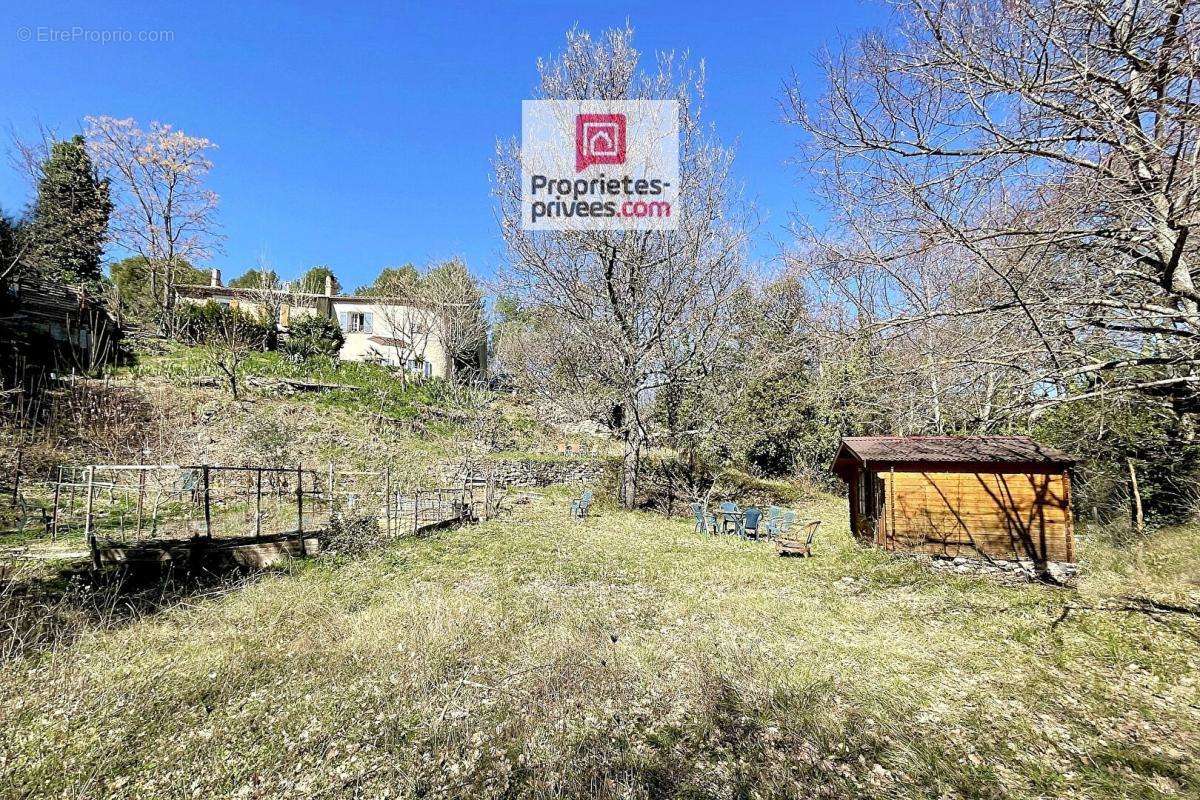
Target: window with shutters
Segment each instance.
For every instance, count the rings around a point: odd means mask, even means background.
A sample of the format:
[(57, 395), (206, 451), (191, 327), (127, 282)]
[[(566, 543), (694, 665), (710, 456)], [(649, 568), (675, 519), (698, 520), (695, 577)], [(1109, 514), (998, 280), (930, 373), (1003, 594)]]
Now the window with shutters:
[(373, 314), (364, 312), (345, 312), (342, 316), (343, 323), (342, 325), (344, 332), (359, 333), (373, 333)]

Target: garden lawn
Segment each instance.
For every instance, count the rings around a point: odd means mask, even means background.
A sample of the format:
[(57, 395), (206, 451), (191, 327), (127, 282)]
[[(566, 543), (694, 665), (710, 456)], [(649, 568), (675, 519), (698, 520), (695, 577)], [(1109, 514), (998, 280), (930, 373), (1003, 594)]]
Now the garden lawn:
[(569, 521), (566, 495), (553, 494), (497, 521), (396, 544), (360, 559), (325, 558), (297, 564), (218, 599), (196, 600), (114, 630), (86, 634), (64, 649), (10, 663), (0, 674), (0, 795), (8, 797), (1059, 797), (1104, 798), (1197, 796), (1199, 724), (1200, 623), (1185, 613), (1128, 609), (1196, 605), (1200, 550), (1196, 528), (1165, 531), (1155, 538), (1138, 566), (1124, 550), (1084, 538), (1081, 589), (1006, 586), (983, 579), (932, 573), (914, 562), (859, 548), (848, 539), (843, 501), (821, 501), (802, 510), (826, 519), (813, 559), (779, 559), (768, 544), (698, 536), (689, 522), (602, 507), (586, 522)]

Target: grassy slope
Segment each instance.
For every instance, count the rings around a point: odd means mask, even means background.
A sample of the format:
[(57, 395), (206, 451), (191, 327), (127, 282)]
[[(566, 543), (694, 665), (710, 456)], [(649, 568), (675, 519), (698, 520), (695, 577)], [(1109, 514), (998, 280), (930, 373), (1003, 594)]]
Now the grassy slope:
[(781, 561), (763, 544), (697, 537), (686, 522), (605, 509), (582, 525), (566, 522), (561, 497), (485, 525), (402, 543), (358, 561), (317, 560), (223, 598), (181, 607), (0, 672), (0, 793), (21, 796), (602, 796), (1155, 797), (1198, 792), (1197, 623), (1176, 616), (1063, 608), (1122, 604), (1118, 595), (1148, 592), (1161, 601), (1193, 602), (1200, 551), (1194, 529), (1163, 534), (1138, 572), (1102, 544), (1083, 548), (1092, 568), (1079, 593), (942, 576), (852, 545), (837, 501), (813, 506), (829, 523), (817, 559)]

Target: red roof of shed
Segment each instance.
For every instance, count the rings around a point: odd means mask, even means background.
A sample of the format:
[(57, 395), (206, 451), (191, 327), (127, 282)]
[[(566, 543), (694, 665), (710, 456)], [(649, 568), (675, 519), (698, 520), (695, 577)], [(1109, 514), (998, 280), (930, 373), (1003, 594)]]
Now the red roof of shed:
[(929, 436), (884, 436), (880, 437), (845, 437), (833, 465), (834, 472), (841, 474), (839, 467), (852, 461), (879, 466), (902, 463), (959, 464), (1029, 464), (1051, 466), (1070, 466), (1076, 459), (1058, 450), (1041, 444), (1026, 436), (973, 436), (951, 437)]

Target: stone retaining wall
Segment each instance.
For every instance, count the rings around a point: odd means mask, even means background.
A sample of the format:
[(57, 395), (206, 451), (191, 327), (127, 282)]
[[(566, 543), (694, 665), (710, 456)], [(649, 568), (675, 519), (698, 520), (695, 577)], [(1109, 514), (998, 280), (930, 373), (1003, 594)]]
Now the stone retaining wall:
[[(486, 466), (493, 471), (498, 486), (542, 487), (558, 484), (583, 484), (594, 486), (604, 480), (605, 462), (585, 459), (542, 460), (526, 459), (522, 460), (500, 460), (489, 462)], [(443, 464), (433, 470), (435, 479), (446, 485), (457, 485), (465, 478), (459, 465)]]

